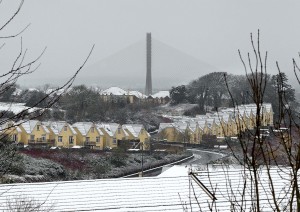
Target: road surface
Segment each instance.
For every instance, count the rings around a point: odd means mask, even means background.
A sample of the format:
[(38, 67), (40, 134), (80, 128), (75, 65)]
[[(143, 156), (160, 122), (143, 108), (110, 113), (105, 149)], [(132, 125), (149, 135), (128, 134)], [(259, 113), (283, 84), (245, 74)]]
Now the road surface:
[(212, 161), (216, 160), (225, 156), (224, 154), (211, 151), (207, 150), (192, 149), (187, 149), (192, 152), (194, 156), (194, 158), (193, 159), (183, 163), (182, 165), (188, 165), (192, 164), (199, 165), (205, 165), (211, 161)]
[[(225, 156), (224, 154), (211, 151), (207, 150), (192, 149), (188, 149), (188, 150), (193, 152), (194, 158), (186, 162), (181, 163), (180, 165), (205, 165), (211, 161), (212, 161), (216, 160)], [(144, 176), (156, 176), (160, 174), (162, 170), (162, 168), (161, 168), (154, 171), (145, 173)]]

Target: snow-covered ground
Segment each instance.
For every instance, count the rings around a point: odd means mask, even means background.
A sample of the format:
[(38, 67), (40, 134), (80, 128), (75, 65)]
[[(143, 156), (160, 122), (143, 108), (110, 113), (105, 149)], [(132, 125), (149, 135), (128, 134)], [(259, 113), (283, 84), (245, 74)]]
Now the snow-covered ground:
[[(210, 211), (211, 206), (213, 211), (226, 211), (239, 210), (249, 211), (255, 207), (255, 199), (251, 182), (251, 172), (245, 171), (242, 167), (226, 166), (209, 166), (195, 167), (191, 168), (187, 166), (174, 166), (157, 177), (107, 179), (43, 183), (21, 184), (9, 184), (0, 186), (0, 210), (5, 211), (8, 200), (12, 202), (23, 197), (30, 200), (34, 199), (37, 202), (44, 203), (42, 207), (53, 206), (52, 211), (164, 211)], [(275, 199), (279, 206), (282, 211), (288, 203), (290, 191), (288, 186), (290, 181), (289, 169), (275, 167), (270, 170), (274, 185)], [(274, 211), (274, 201), (272, 200), (269, 179), (266, 169), (262, 167), (259, 173), (260, 209), (264, 211)], [(188, 175), (192, 171), (193, 175)], [(245, 189), (243, 185), (247, 185)]]
[(197, 104), (181, 104), (175, 105), (173, 106), (168, 103), (168, 104), (160, 106), (159, 109), (164, 114), (167, 116), (167, 115), (176, 116), (182, 116), (184, 112), (193, 108), (197, 106)]
[(32, 108), (25, 106), (25, 103), (12, 103), (0, 102), (0, 111), (9, 111), (15, 113), (13, 114), (17, 114), (23, 111), (28, 110), (29, 114), (31, 112), (33, 112), (40, 109), (41, 108)]

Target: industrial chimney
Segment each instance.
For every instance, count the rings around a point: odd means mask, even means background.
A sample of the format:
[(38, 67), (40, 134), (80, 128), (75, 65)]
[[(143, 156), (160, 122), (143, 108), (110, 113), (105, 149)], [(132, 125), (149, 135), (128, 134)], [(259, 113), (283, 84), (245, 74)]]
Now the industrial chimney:
[(148, 96), (152, 94), (152, 82), (151, 67), (152, 51), (151, 53), (152, 47), (151, 33), (147, 33), (146, 36), (146, 72), (147, 70), (146, 77), (146, 83), (145, 94)]

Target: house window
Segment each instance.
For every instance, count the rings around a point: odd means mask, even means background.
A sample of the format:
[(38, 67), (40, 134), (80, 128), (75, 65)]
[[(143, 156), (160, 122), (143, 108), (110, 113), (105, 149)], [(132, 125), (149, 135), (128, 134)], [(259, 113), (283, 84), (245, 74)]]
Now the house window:
[(86, 142), (89, 142), (90, 141), (90, 137), (86, 137)]
[(46, 141), (46, 134), (43, 134), (42, 137), (42, 141)]
[(58, 136), (58, 142), (62, 142), (63, 138), (62, 136)]
[(96, 142), (99, 143), (100, 141), (100, 137), (96, 137)]
[(35, 139), (35, 135), (30, 135), (30, 140), (34, 140)]
[(38, 124), (37, 126), (37, 131), (41, 130), (40, 129), (40, 126)]
[(91, 127), (91, 132), (94, 133), (94, 127)]
[(113, 144), (117, 144), (117, 141), (115, 137), (113, 140)]
[(64, 131), (67, 131), (67, 126), (64, 126)]
[(69, 136), (69, 144), (73, 144), (73, 136)]
[(17, 134), (13, 134), (12, 137), (12, 141), (16, 142), (17, 140)]

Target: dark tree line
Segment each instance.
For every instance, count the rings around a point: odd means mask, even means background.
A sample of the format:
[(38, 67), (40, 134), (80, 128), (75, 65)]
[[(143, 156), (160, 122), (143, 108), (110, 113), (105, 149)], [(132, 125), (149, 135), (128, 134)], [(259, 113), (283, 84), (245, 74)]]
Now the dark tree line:
[[(174, 87), (170, 90), (171, 104), (188, 103), (198, 104), (198, 113), (204, 113), (207, 111), (207, 107), (212, 110), (216, 110), (220, 107), (232, 107), (233, 105), (248, 104), (255, 103), (254, 98), (253, 89), (249, 83), (249, 81), (253, 76), (227, 74), (226, 72), (213, 72), (190, 82), (188, 85), (182, 85)], [(297, 107), (297, 103), (295, 99), (295, 91), (289, 83), (286, 74), (282, 72), (275, 75), (270, 75), (265, 73), (261, 73), (262, 77), (266, 82), (266, 85), (264, 89), (264, 102), (271, 103), (276, 116), (278, 116), (279, 110), (279, 101), (277, 93), (280, 92), (284, 92), (286, 101), (296, 108)], [(226, 77), (227, 86), (225, 82), (225, 77)], [(230, 90), (231, 95), (228, 94)], [(229, 91), (227, 88), (228, 85)]]

